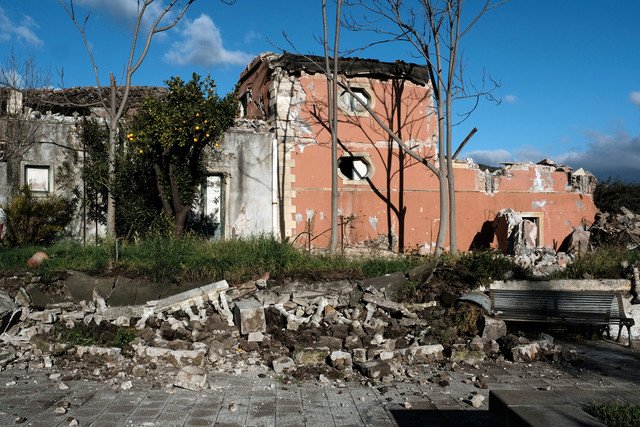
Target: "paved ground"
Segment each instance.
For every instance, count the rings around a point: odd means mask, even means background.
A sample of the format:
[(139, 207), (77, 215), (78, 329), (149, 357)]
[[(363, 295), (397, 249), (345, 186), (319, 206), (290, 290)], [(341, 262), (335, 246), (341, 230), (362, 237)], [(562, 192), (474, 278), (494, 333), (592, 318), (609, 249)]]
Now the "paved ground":
[[(620, 400), (640, 405), (640, 350), (630, 350), (614, 343), (600, 341), (578, 345), (564, 344), (576, 349), (585, 362), (568, 368), (558, 364), (536, 363), (531, 364), (485, 363), (476, 368), (468, 367), (462, 372), (444, 372), (435, 365), (419, 367), (410, 381), (367, 386), (360, 383), (310, 382), (299, 384), (283, 384), (272, 373), (262, 379), (256, 372), (211, 375), (209, 379), (210, 388), (202, 392), (175, 389), (167, 391), (164, 387), (140, 380), (133, 381), (133, 388), (115, 390), (106, 383), (87, 380), (63, 373), (62, 377), (50, 379), (51, 371), (23, 371), (11, 369), (0, 372), (0, 426), (16, 425), (43, 426), (68, 426), (74, 418), (82, 426), (208, 426), (212, 425), (283, 426), (343, 426), (348, 425), (395, 426), (423, 425), (438, 426), (493, 426), (494, 421), (488, 410), (488, 397), (480, 408), (474, 408), (469, 400), (475, 392), (487, 397), (490, 389), (531, 390), (552, 390), (579, 405), (595, 401)], [(443, 387), (427, 380), (443, 372), (449, 377), (449, 385)], [(70, 406), (66, 414), (57, 416), (54, 412), (60, 402), (69, 402)], [(490, 388), (482, 389), (476, 388), (471, 378), (479, 375)], [(69, 389), (60, 389), (61, 382), (67, 385)]]

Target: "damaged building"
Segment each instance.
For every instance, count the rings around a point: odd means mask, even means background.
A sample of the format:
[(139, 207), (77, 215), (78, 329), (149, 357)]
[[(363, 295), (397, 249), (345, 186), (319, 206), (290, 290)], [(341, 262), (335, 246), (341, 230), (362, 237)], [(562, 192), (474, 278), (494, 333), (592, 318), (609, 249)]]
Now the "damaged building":
[[(209, 164), (198, 207), (194, 207), (194, 217), (205, 221), (209, 235), (220, 238), (237, 238), (262, 233), (279, 235), (307, 248), (324, 248), (329, 245), (331, 193), (331, 137), (328, 129), (327, 82), (321, 65), (325, 59), (298, 55), (265, 53), (255, 58), (241, 74), (238, 88), (239, 116), (235, 126), (226, 132), (223, 145), (228, 155), (224, 164)], [(436, 164), (438, 132), (431, 87), (425, 67), (399, 61), (392, 63), (361, 59), (341, 59), (340, 71), (360, 101), (345, 91), (338, 95), (339, 245), (345, 248), (376, 248), (433, 253), (439, 224), (438, 178), (431, 171), (405, 154), (361, 105), (362, 100), (419, 155)], [(596, 181), (591, 174), (551, 162), (506, 164), (495, 172), (484, 170), (470, 160), (456, 160), (454, 166), (456, 187), (458, 248), (499, 246), (493, 224), (499, 212), (508, 208), (528, 223), (528, 238), (538, 246), (559, 247), (570, 233), (593, 221), (596, 211), (591, 194)], [(95, 88), (45, 92), (44, 101), (37, 109), (25, 102), (22, 111), (16, 105), (18, 95), (3, 91), (3, 124), (18, 112), (40, 124), (38, 135), (22, 153), (5, 156), (0, 163), (0, 201), (4, 204), (19, 185), (29, 183), (40, 193), (70, 191), (58, 178), (60, 168), (70, 156), (82, 158), (82, 143), (78, 136), (79, 125), (85, 117), (105, 118), (104, 110), (95, 105)], [(132, 112), (144, 96), (160, 94), (165, 88), (134, 87), (129, 106)], [(79, 237), (88, 232), (103, 232), (80, 216), (72, 231)], [(9, 145), (11, 135), (4, 131), (3, 148)]]
[[(226, 147), (238, 154), (230, 168), (226, 202), (227, 233), (240, 236), (258, 232), (275, 232), (308, 247), (328, 247), (330, 225), (331, 169), (331, 138), (328, 128), (327, 86), (321, 58), (296, 55), (266, 53), (255, 58), (240, 76), (238, 93), (241, 103), (241, 126), (227, 133)], [(345, 91), (338, 97), (339, 143), (338, 154), (340, 237), (343, 247), (373, 247), (414, 250), (424, 254), (433, 252), (439, 223), (438, 178), (424, 166), (407, 156), (351, 94)], [(466, 250), (475, 247), (498, 247), (492, 223), (502, 209), (511, 209), (530, 224), (535, 245), (559, 247), (570, 233), (593, 221), (596, 210), (592, 198), (595, 180), (590, 173), (556, 165), (548, 159), (538, 163), (510, 163), (492, 173), (469, 160), (456, 160), (454, 166), (456, 187), (458, 247)], [(418, 154), (436, 164), (438, 134), (431, 90), (426, 68), (401, 62), (384, 63), (373, 60), (342, 59), (339, 68), (356, 95), (365, 102)]]

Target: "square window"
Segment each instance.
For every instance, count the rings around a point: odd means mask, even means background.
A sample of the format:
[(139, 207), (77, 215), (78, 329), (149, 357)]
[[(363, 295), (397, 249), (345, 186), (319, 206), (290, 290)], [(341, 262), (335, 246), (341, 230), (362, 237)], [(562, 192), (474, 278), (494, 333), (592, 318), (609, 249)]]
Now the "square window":
[(50, 166), (25, 166), (25, 184), (29, 186), (33, 192), (50, 192)]

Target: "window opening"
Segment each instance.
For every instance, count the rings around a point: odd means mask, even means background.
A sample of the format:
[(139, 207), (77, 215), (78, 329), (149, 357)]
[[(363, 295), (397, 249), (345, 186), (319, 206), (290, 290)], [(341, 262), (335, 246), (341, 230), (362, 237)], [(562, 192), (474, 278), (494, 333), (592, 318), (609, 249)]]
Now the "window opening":
[[(361, 113), (366, 112), (365, 107), (361, 104), (363, 103), (369, 106), (370, 104), (370, 96), (364, 88), (352, 88), (353, 95), (346, 91), (343, 92), (341, 96), (341, 102), (344, 108), (347, 112), (356, 113)], [(358, 101), (358, 99), (363, 102), (362, 103)]]
[(28, 185), (33, 192), (50, 192), (50, 166), (31, 166), (27, 165), (29, 166), (25, 166), (25, 185)]
[(541, 218), (538, 216), (530, 216), (522, 215), (523, 223), (523, 229), (524, 237), (528, 245), (533, 247), (537, 247), (542, 245), (541, 232)]
[(368, 177), (370, 170), (369, 164), (363, 157), (357, 156), (348, 156), (339, 158), (338, 167), (341, 173), (345, 177), (350, 180), (362, 180)]

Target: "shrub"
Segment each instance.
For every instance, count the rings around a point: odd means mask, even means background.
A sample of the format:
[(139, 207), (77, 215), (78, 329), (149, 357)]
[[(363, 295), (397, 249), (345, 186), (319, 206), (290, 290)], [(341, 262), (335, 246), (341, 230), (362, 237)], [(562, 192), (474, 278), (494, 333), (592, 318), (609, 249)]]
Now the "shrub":
[(608, 179), (598, 183), (593, 195), (594, 201), (599, 210), (606, 212), (617, 214), (623, 206), (635, 212), (640, 212), (640, 183), (631, 183), (622, 181), (618, 179), (614, 181)]
[(72, 219), (75, 206), (74, 202), (61, 196), (48, 195), (44, 198), (37, 198), (27, 185), (19, 189), (18, 193), (5, 208), (5, 218), (7, 230), (6, 235), (7, 243), (11, 246), (20, 246), (32, 244), (49, 244), (61, 236), (62, 232)]

